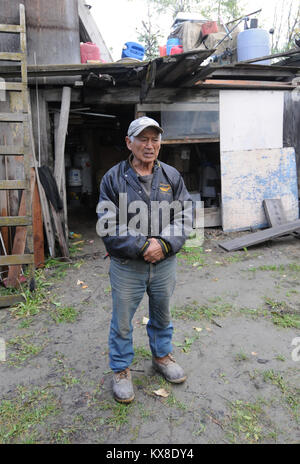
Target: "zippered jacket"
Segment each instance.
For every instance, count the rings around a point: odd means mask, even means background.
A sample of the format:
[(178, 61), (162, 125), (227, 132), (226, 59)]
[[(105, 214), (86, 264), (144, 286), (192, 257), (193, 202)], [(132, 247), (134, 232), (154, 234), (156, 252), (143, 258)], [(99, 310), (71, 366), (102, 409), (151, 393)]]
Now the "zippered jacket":
[[(104, 176), (101, 182), (99, 203), (97, 209), (98, 218), (97, 230), (104, 242), (108, 254), (116, 258), (138, 259), (145, 252), (148, 242), (148, 238), (153, 237), (159, 239), (166, 256), (174, 255), (181, 249), (191, 231), (193, 204), (192, 200), (186, 188), (182, 177), (176, 169), (169, 165), (157, 160), (154, 165), (152, 186), (151, 193), (149, 198), (142, 186), (135, 171), (131, 166), (128, 159), (111, 168)], [(159, 215), (154, 215), (154, 208), (157, 212), (157, 203), (167, 205), (176, 201), (176, 210), (171, 209), (167, 222)], [(132, 223), (138, 215), (147, 221), (141, 230), (132, 227)], [(143, 203), (142, 211), (134, 208), (136, 200)], [(178, 205), (185, 206), (183, 214)], [(154, 221), (156, 221), (155, 233), (153, 234)], [(106, 222), (108, 229), (103, 230)], [(101, 225), (101, 232), (99, 233), (99, 225)], [(127, 210), (125, 214), (123, 209)]]

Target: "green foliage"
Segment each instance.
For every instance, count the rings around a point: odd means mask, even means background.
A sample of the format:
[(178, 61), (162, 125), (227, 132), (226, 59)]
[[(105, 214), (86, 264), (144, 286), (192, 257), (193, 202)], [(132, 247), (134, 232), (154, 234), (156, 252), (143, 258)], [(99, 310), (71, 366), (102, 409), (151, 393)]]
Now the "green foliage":
[(159, 41), (162, 37), (159, 28), (156, 26), (157, 22), (157, 18), (153, 8), (150, 4), (148, 1), (147, 20), (142, 20), (140, 28), (136, 28), (138, 35), (138, 41), (145, 46), (145, 56), (146, 60), (151, 60), (157, 58), (159, 55)]

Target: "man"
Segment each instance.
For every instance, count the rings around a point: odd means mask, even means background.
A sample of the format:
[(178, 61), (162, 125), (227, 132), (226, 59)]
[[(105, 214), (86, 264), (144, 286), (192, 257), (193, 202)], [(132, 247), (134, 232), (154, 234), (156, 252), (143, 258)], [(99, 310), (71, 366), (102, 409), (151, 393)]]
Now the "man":
[[(97, 225), (111, 259), (110, 269), (113, 309), (109, 338), (109, 352), (110, 366), (113, 371), (113, 393), (116, 400), (122, 403), (130, 403), (134, 398), (134, 394), (129, 367), (134, 357), (132, 337), (132, 319), (146, 291), (149, 297), (149, 319), (147, 329), (152, 355), (153, 367), (172, 383), (185, 382), (186, 376), (183, 370), (171, 355), (173, 326), (170, 317), (170, 299), (174, 291), (176, 274), (176, 254), (184, 244), (188, 234), (186, 231), (191, 228), (192, 203), (181, 176), (176, 169), (158, 160), (163, 130), (155, 120), (147, 117), (141, 117), (130, 124), (126, 141), (127, 146), (131, 153), (129, 159), (120, 163), (109, 170), (103, 178), (100, 188), (100, 200), (97, 211), (99, 219)], [(167, 220), (158, 213), (157, 204), (169, 206), (172, 202), (176, 203)], [(133, 213), (138, 211), (138, 221)]]

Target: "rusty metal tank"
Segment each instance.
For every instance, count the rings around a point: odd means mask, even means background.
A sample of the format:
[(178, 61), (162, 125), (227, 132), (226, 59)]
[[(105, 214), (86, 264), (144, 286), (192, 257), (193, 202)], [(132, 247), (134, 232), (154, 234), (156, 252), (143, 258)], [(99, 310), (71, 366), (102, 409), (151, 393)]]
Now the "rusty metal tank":
[[(19, 24), (19, 6), (21, 2), (25, 5), (26, 13), (28, 58), (28, 64), (35, 64), (35, 55), (37, 65), (48, 64), (76, 64), (80, 63), (80, 40), (79, 27), (78, 0), (0, 0), (0, 23), (5, 24)], [(2, 34), (0, 42), (0, 51), (5, 51), (16, 52), (19, 48), (18, 36), (14, 36), (11, 34)]]

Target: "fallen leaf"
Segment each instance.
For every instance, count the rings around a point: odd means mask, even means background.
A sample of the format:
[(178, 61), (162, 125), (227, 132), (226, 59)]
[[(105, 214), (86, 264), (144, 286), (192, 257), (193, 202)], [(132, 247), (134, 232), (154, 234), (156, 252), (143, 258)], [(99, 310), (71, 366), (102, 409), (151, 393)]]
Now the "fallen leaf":
[(164, 389), (162, 388), (156, 391), (153, 391), (153, 393), (157, 396), (164, 397), (162, 398), (166, 398), (171, 394)]
[(202, 263), (197, 262), (193, 264), (193, 267), (196, 267), (200, 265)]
[(216, 278), (214, 279), (212, 280), (216, 282), (220, 279)]
[(85, 285), (81, 287), (83, 288), (81, 289), (84, 289), (89, 288), (87, 287), (89, 286)]
[(206, 330), (210, 332), (212, 331), (212, 329), (207, 327), (206, 326)]
[(253, 356), (257, 356), (259, 354), (255, 352), (251, 352), (252, 357)]
[(194, 330), (198, 332), (201, 332), (203, 329), (202, 328), (194, 327), (193, 328)]
[(207, 250), (204, 251), (208, 253), (212, 252), (212, 250), (211, 249), (207, 249)]
[(78, 245), (84, 243), (84, 241), (82, 240), (80, 241), (74, 242), (73, 245)]
[(144, 317), (142, 323), (142, 325), (147, 325), (147, 324), (149, 320), (148, 318)]
[(82, 285), (85, 283), (83, 281), (78, 280), (77, 283), (78, 287), (80, 285)]

